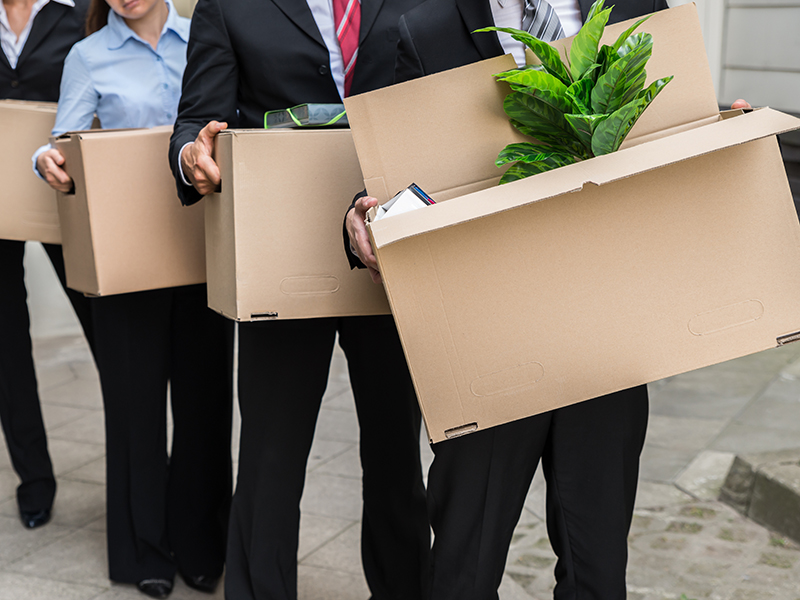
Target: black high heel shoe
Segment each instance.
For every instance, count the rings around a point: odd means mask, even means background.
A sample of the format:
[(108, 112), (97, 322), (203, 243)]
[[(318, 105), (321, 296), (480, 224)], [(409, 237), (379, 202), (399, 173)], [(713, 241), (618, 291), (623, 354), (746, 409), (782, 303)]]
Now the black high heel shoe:
[(214, 593), (219, 581), (219, 577), (213, 577), (201, 575), (197, 576), (189, 576), (182, 574), (181, 575), (188, 587), (209, 594)]
[(153, 598), (162, 599), (167, 598), (173, 590), (173, 582), (165, 579), (145, 579), (137, 582), (137, 589), (144, 594)]

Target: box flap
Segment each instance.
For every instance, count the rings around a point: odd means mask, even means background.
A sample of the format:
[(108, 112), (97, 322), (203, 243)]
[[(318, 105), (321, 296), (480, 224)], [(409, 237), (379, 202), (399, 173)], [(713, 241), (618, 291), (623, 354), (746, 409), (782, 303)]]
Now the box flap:
[(800, 119), (771, 109), (765, 108), (650, 142), (510, 183), (501, 187), (497, 186), (461, 197), (455, 202), (438, 203), (420, 210), (369, 223), (376, 247), (381, 247), (415, 235), (512, 209), (563, 194), (580, 190), (586, 185), (602, 185), (638, 174), (755, 140), (800, 128)]
[[(492, 59), (348, 98), (345, 102), (368, 192), (382, 203), (414, 181), (438, 202), (495, 185), (503, 172), (493, 165), (497, 155), (507, 143), (529, 140), (512, 128), (501, 106), (508, 89), (491, 75), (516, 66), (510, 55)], [(693, 4), (656, 13), (639, 28), (654, 35), (653, 55), (648, 64), (648, 82), (671, 75), (676, 76), (643, 115), (629, 136), (629, 146), (637, 137), (649, 136), (685, 126), (701, 125), (717, 118), (718, 108), (696, 9)], [(635, 21), (607, 26), (603, 42), (610, 43)], [(570, 37), (554, 44), (566, 49), (572, 41)]]

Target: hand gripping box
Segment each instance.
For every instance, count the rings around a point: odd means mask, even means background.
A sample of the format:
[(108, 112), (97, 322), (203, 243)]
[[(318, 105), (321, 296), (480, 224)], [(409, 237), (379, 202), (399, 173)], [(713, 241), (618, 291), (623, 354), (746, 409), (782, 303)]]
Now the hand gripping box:
[(373, 284), (367, 272), (350, 269), (345, 253), (342, 234), (343, 216), (354, 195), (363, 189), (363, 180), (350, 131), (345, 129), (286, 129), (282, 130), (234, 130), (221, 132), (217, 138), (216, 155), (222, 176), (221, 191), (206, 198), (206, 236), (209, 306), (229, 318), (240, 321), (390, 314), (383, 286)]
[(188, 207), (181, 206), (168, 161), (168, 146), (172, 128), (166, 126), (151, 129), (101, 130), (67, 133), (54, 141), (66, 158), (65, 167), (75, 182), (74, 194), (58, 194), (58, 205), (68, 286), (89, 295), (101, 296), (201, 283), (205, 282), (203, 203)]
[[(719, 115), (694, 5), (657, 13), (641, 27), (654, 35), (654, 54), (648, 66), (648, 79), (676, 76), (641, 118), (623, 150), (498, 187), (494, 160), (505, 144), (520, 140), (501, 108), (506, 90), (491, 75), (514, 66), (510, 57), (495, 59), (347, 99), (346, 105), (368, 192), (383, 202), (413, 181), (433, 197), (438, 204), (368, 224), (431, 441), (436, 442), (790, 342), (800, 338), (800, 231), (775, 135), (799, 127), (800, 120), (769, 109)], [(612, 40), (631, 23), (607, 27)]]
[(54, 125), (57, 105), (53, 103), (34, 102), (13, 100), (0, 100), (0, 128), (3, 132), (3, 142), (0, 146), (0, 177), (6, 186), (0, 197), (0, 239), (40, 241), (47, 243), (60, 244), (61, 240), (55, 192), (42, 180), (33, 173), (31, 158), (36, 149), (46, 142)]

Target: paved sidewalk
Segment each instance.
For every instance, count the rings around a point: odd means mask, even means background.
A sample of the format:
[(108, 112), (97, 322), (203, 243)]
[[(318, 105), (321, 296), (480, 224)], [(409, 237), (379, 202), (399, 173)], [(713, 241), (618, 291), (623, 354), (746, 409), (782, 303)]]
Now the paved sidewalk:
[[(735, 454), (800, 447), (800, 343), (651, 384), (651, 422), (643, 458), (636, 514), (630, 538), (629, 595), (630, 600), (692, 599), (759, 600), (800, 600), (800, 551), (794, 544), (745, 519), (714, 498)], [(24, 530), (18, 520), (14, 495), (17, 482), (5, 452), (0, 451), (0, 600), (117, 600), (145, 598), (131, 586), (113, 585), (107, 579), (104, 525), (104, 456), (103, 419), (98, 378), (86, 345), (39, 247), (33, 245), (28, 252), (28, 274), (36, 360), (42, 401), (59, 488), (51, 524), (34, 531)], [(359, 556), (360, 480), (356, 421), (344, 357), (336, 352), (319, 422), (302, 505), (299, 578), (300, 600), (367, 600)], [(554, 560), (544, 527), (544, 481), (537, 473), (513, 543), (501, 595), (502, 600), (546, 599), (552, 596)], [(172, 598), (208, 598), (177, 581)], [(425, 441), (421, 441), (427, 462), (432, 457)]]

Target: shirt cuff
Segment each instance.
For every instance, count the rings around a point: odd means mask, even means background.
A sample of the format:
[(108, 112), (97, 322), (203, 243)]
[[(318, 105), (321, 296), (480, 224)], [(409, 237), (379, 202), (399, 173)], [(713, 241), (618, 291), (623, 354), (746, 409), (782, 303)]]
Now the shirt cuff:
[(187, 179), (184, 173), (182, 166), (182, 161), (181, 157), (185, 148), (195, 142), (188, 142), (181, 147), (178, 158), (178, 168), (181, 179), (184, 185), (191, 187), (193, 186)]
[(48, 150), (52, 148), (51, 144), (49, 143), (44, 145), (37, 149), (33, 155), (32, 160), (32, 165), (35, 175), (44, 181), (46, 181), (43, 175), (38, 171), (37, 164), (38, 157), (43, 153)]

